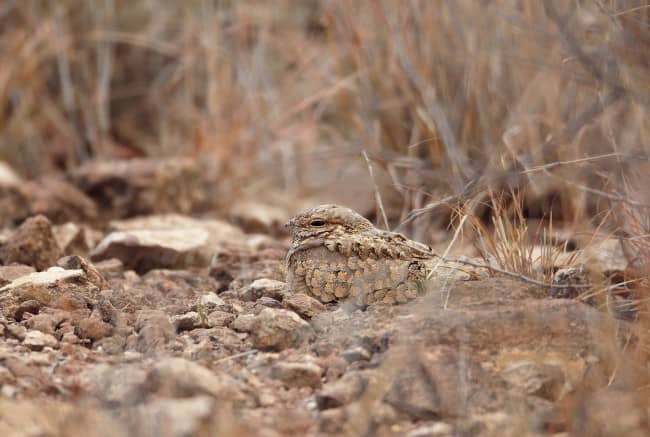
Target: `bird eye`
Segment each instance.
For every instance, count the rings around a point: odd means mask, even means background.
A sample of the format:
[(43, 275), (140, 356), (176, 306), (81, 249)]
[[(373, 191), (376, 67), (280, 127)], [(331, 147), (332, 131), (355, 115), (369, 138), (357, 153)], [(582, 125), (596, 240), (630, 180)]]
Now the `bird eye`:
[(325, 221), (321, 220), (313, 220), (310, 222), (310, 226), (319, 227), (323, 226), (327, 223)]

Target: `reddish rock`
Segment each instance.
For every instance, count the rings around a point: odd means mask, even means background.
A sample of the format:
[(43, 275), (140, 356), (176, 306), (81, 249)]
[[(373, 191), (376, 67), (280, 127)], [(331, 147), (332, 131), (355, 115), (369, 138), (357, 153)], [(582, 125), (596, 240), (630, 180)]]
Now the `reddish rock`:
[(136, 350), (144, 353), (164, 350), (167, 344), (175, 338), (176, 330), (169, 318), (164, 312), (153, 310), (142, 310), (138, 312), (135, 328), (138, 333), (136, 346)]
[(119, 161), (96, 161), (88, 162), (72, 171), (70, 177), (73, 183), (100, 206), (102, 215), (119, 218), (165, 212), (175, 212), (188, 213), (201, 208), (205, 204), (207, 192), (200, 163), (194, 160), (176, 158), (171, 160), (138, 159)]
[(259, 313), (255, 318), (252, 328), (252, 336), (253, 346), (258, 349), (281, 350), (294, 347), (298, 347), (313, 336), (313, 332), (309, 324), (294, 313), (286, 310), (280, 309), (266, 308)]
[(287, 387), (306, 387), (317, 388), (321, 386), (322, 369), (318, 365), (309, 362), (289, 363), (280, 362), (274, 365), (271, 371), (271, 377), (278, 379), (284, 383)]
[(100, 319), (93, 317), (89, 317), (79, 321), (77, 327), (77, 336), (82, 339), (87, 339), (92, 341), (96, 341), (108, 336), (110, 336), (113, 331), (113, 327)]
[(304, 318), (310, 319), (320, 313), (326, 311), (326, 307), (319, 301), (305, 294), (299, 293), (286, 294), (282, 303), (284, 307), (295, 312), (299, 315)]
[(55, 265), (56, 261), (61, 255), (61, 250), (54, 236), (51, 223), (46, 217), (40, 215), (28, 219), (11, 235), (7, 241), (0, 245), (0, 262), (5, 264), (14, 263), (26, 264), (32, 266), (38, 270), (44, 270), (51, 266)]
[(0, 266), (0, 287), (5, 285), (20, 277), (27, 275), (36, 271), (34, 268), (26, 265), (16, 264), (17, 265)]

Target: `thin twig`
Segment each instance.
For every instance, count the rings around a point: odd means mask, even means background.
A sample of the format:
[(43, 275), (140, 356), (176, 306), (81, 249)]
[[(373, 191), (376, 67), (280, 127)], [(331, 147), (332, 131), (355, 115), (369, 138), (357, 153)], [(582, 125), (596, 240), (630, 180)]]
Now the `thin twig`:
[(482, 268), (514, 278), (535, 285), (541, 286), (547, 288), (590, 288), (592, 285), (580, 284), (571, 285), (565, 284), (551, 284), (531, 278), (521, 274), (512, 272), (488, 265), (484, 264), (476, 263), (469, 261), (457, 259), (447, 259), (443, 257), (439, 257), (446, 262), (454, 262), (478, 268)]
[(445, 250), (437, 264), (434, 266), (427, 276), (427, 279), (430, 279), (433, 274), (438, 268), (445, 259), (449, 252), (451, 248), (455, 243), (460, 233), (465, 222), (469, 215), (464, 215), (459, 224), (456, 230), (452, 239)]
[(593, 161), (606, 158), (617, 157), (622, 157), (623, 154), (616, 152), (605, 154), (595, 156), (582, 158), (573, 160), (561, 161), (556, 161), (532, 167), (528, 169), (522, 171), (521, 174), (524, 174), (541, 171), (546, 171), (549, 169), (565, 165), (577, 164), (587, 162)]
[(390, 230), (386, 213), (385, 212), (380, 192), (374, 176), (372, 165), (369, 157), (365, 149), (362, 149), (362, 154), (367, 163), (369, 174), (373, 184), (375, 192), (375, 196), (378, 208), (381, 214), (386, 230)]

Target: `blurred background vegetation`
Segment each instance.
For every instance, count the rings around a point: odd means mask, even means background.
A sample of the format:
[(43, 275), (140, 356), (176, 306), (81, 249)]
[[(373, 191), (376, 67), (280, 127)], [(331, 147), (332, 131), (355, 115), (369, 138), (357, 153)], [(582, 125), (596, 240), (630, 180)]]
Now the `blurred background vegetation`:
[(86, 160), (141, 157), (196, 156), (214, 165), (229, 191), (275, 188), (301, 194), (345, 190), (340, 173), (351, 167), (352, 181), (370, 180), (362, 153), (366, 149), (394, 224), (438, 199), (469, 197), (488, 188), (514, 187), (524, 193), (528, 216), (553, 214), (577, 222), (610, 208), (612, 202), (645, 206), (634, 185), (644, 188), (650, 133), (650, 6), (643, 0), (542, 1), (538, 0), (275, 1), (67, 0), (5, 0), (0, 7), (0, 156), (27, 177), (73, 167)]

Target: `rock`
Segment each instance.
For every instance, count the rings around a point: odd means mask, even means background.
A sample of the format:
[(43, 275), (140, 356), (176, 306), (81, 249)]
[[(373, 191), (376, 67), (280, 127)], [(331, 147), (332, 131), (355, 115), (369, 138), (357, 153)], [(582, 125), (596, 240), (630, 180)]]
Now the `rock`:
[(609, 436), (621, 436), (640, 437), (649, 435), (650, 427), (647, 408), (648, 404), (647, 393), (619, 391), (612, 389), (604, 389), (586, 396), (583, 402), (567, 412), (570, 416), (570, 423), (569, 430), (572, 435), (578, 435), (604, 437)]
[(93, 304), (99, 295), (99, 289), (88, 280), (82, 269), (70, 270), (65, 270), (59, 267), (53, 267), (43, 272), (38, 272), (23, 276), (0, 288), (0, 306), (6, 315), (20, 318), (22, 311), (19, 305), (32, 301), (39, 305), (62, 309), (69, 311), (77, 310), (87, 310), (89, 304)]
[(108, 412), (103, 412), (87, 405), (75, 405), (60, 399), (52, 400), (45, 399), (25, 400), (12, 400), (0, 399), (0, 411), (2, 411), (2, 420), (0, 420), (0, 435), (7, 436), (74, 436), (101, 437), (126, 437), (133, 434), (126, 431), (125, 427)]
[(263, 233), (275, 235), (281, 235), (285, 233), (284, 224), (289, 220), (290, 216), (289, 212), (281, 208), (255, 201), (242, 201), (234, 204), (231, 208), (231, 219), (247, 233)]
[(96, 267), (83, 257), (77, 255), (73, 255), (62, 258), (57, 261), (57, 265), (65, 269), (70, 270), (81, 269), (84, 273), (89, 282), (96, 286), (101, 290), (109, 288), (108, 283)]
[(348, 312), (341, 308), (334, 311), (330, 311), (322, 312), (313, 316), (311, 320), (311, 325), (317, 333), (324, 333), (330, 330), (334, 327), (338, 326), (351, 319)]
[(20, 177), (14, 173), (12, 169), (2, 162), (0, 162), (0, 228), (7, 226), (12, 226), (28, 217), (30, 214), (29, 201), (23, 188), (24, 183)]
[(216, 428), (219, 416), (215, 414), (216, 402), (208, 396), (195, 396), (184, 399), (156, 399), (144, 404), (140, 405), (129, 411), (127, 420), (133, 424), (131, 428), (133, 435), (145, 437), (155, 437), (163, 435), (167, 437), (184, 437), (196, 435), (200, 435), (202, 431), (206, 429), (206, 424), (210, 423)]
[(124, 232), (116, 232), (109, 234), (91, 254), (91, 258), (94, 262), (110, 258), (120, 259), (126, 267), (134, 270), (141, 274), (155, 268), (162, 268), (181, 269), (196, 266), (208, 265), (209, 257), (201, 252), (208, 242), (208, 235), (205, 231), (198, 229), (190, 230), (164, 230), (154, 231), (144, 230)]
[(113, 326), (95, 317), (89, 317), (79, 321), (77, 328), (77, 336), (82, 339), (87, 339), (94, 342), (111, 335), (113, 331)]
[(69, 175), (73, 183), (94, 200), (100, 207), (104, 216), (121, 218), (158, 213), (175, 212), (189, 213), (198, 209), (206, 202), (206, 189), (201, 167), (197, 160), (173, 158), (169, 160), (137, 159), (118, 161), (90, 161), (73, 170)]
[(341, 378), (335, 381), (327, 383), (316, 396), (316, 402), (319, 410), (326, 410), (340, 407), (346, 405), (360, 397), (366, 388), (368, 381), (366, 376), (359, 372), (348, 372)]
[(243, 288), (239, 293), (239, 298), (244, 301), (254, 301), (262, 297), (266, 297), (281, 301), (287, 292), (286, 287), (286, 283), (276, 280), (266, 278), (262, 278), (254, 281), (249, 285)]
[(354, 347), (346, 350), (342, 353), (342, 357), (349, 363), (360, 361), (369, 361), (372, 356), (370, 352), (366, 348), (362, 347)]
[(599, 242), (595, 244), (590, 244), (586, 246), (584, 250), (580, 252), (574, 262), (584, 264), (596, 269), (605, 276), (608, 276), (615, 273), (621, 273), (625, 272), (629, 264), (628, 259), (622, 247), (620, 239), (610, 238)]
[(537, 396), (551, 401), (555, 401), (565, 394), (565, 379), (563, 369), (558, 365), (554, 363), (541, 363), (526, 361), (512, 363), (508, 368), (500, 372), (500, 376), (516, 389), (521, 391), (523, 394)]
[(109, 355), (123, 355), (126, 344), (126, 340), (125, 336), (119, 335), (110, 335), (112, 336), (107, 336), (95, 341), (93, 345), (95, 350), (105, 353)]
[(146, 395), (145, 385), (147, 376), (147, 371), (143, 369), (138, 365), (132, 364), (111, 365), (104, 363), (88, 365), (78, 376), (77, 382), (85, 393), (97, 398), (111, 406), (130, 406), (136, 403), (141, 402)]
[(19, 264), (14, 265), (0, 266), (0, 288), (16, 279), (29, 274), (35, 272), (34, 268), (30, 266)]
[(284, 307), (295, 312), (299, 315), (304, 318), (310, 319), (320, 313), (326, 311), (326, 307), (319, 301), (305, 294), (299, 293), (292, 293), (286, 295), (283, 301)]
[(207, 325), (211, 327), (227, 327), (231, 325), (235, 319), (235, 315), (230, 313), (218, 310), (216, 310), (207, 315)]
[(201, 296), (199, 300), (199, 305), (200, 305), (207, 309), (214, 309), (220, 307), (226, 307), (226, 302), (222, 299), (215, 293), (209, 293)]
[(28, 201), (31, 215), (41, 214), (47, 217), (54, 223), (75, 222), (87, 222), (96, 220), (98, 215), (95, 203), (82, 192), (65, 180), (59, 177), (46, 177), (33, 182), (26, 183), (22, 188)]
[[(474, 402), (481, 402), (484, 407), (493, 410), (502, 407), (503, 397), (492, 385), (490, 375), (469, 357), (461, 357), (457, 350), (446, 346), (439, 346), (414, 355), (404, 351), (404, 356), (396, 356), (396, 360), (409, 358), (395, 375), (385, 401), (400, 412), (409, 415), (412, 419), (429, 420), (443, 417), (456, 417), (465, 414), (468, 408), (472, 408)], [(460, 387), (466, 387), (467, 392), (457, 389)]]
[(17, 186), (22, 183), (22, 179), (13, 169), (13, 168), (3, 161), (0, 161), (0, 186)]
[(164, 312), (155, 310), (142, 310), (137, 313), (137, 318), (135, 327), (138, 334), (136, 346), (136, 351), (144, 353), (161, 351), (165, 349), (167, 344), (175, 338), (176, 330), (166, 314)]
[(256, 316), (253, 324), (252, 335), (253, 346), (258, 349), (281, 350), (288, 348), (299, 346), (313, 336), (313, 332), (309, 324), (294, 313), (286, 310), (269, 308), (265, 308)]
[(124, 267), (123, 262), (116, 258), (110, 258), (104, 260), (93, 263), (95, 267), (102, 276), (103, 277), (108, 280), (118, 278), (120, 278), (124, 272)]
[(191, 330), (202, 327), (207, 323), (207, 319), (203, 321), (201, 317), (198, 312), (188, 312), (181, 315), (172, 316), (171, 321), (175, 328), (178, 333), (185, 331)]
[(162, 215), (111, 223), (112, 232), (91, 252), (91, 260), (98, 261), (113, 258), (120, 259), (127, 268), (143, 273), (156, 268), (185, 269), (183, 268), (207, 266), (216, 250), (224, 244), (244, 245), (244, 235), (240, 230), (227, 223), (216, 220), (202, 220), (176, 215)]
[(24, 340), (26, 336), (27, 330), (28, 329), (23, 326), (18, 324), (15, 324), (11, 323), (13, 324), (8, 324), (5, 326), (6, 334), (7, 334), (11, 337), (15, 338), (20, 341)]
[(175, 397), (185, 397), (201, 395), (208, 395), (223, 401), (241, 405), (251, 400), (246, 393), (246, 387), (240, 382), (222, 372), (210, 370), (198, 364), (182, 358), (165, 358), (154, 365), (147, 377), (147, 389), (162, 396)]
[(344, 426), (348, 418), (344, 408), (333, 408), (322, 411), (319, 413), (318, 430), (327, 435), (341, 435)]
[(257, 308), (264, 307), (272, 308), (276, 308), (277, 309), (282, 308), (282, 304), (277, 300), (270, 297), (263, 296), (257, 300), (256, 305)]
[(61, 178), (55, 177), (48, 177), (33, 181), (25, 181), (14, 174), (7, 174), (0, 170), (4, 175), (0, 181), (0, 227), (13, 225), (35, 215), (42, 214), (55, 223), (59, 223), (67, 221), (87, 221), (96, 219), (97, 211), (94, 203), (81, 192)]
[(58, 342), (56, 338), (52, 335), (43, 333), (43, 332), (32, 330), (27, 331), (24, 339), (23, 344), (31, 349), (31, 350), (38, 351), (42, 350), (46, 347), (56, 348), (58, 346)]
[(237, 332), (252, 332), (255, 328), (256, 319), (255, 315), (251, 314), (242, 314), (237, 316), (235, 320), (231, 323), (230, 328)]
[(0, 262), (5, 264), (14, 263), (26, 264), (34, 267), (38, 270), (43, 270), (55, 264), (57, 259), (61, 256), (61, 250), (53, 234), (51, 223), (46, 217), (41, 215), (27, 219), (12, 235), (8, 240), (0, 246)]
[(54, 335), (56, 328), (59, 324), (63, 320), (65, 316), (63, 312), (56, 313), (41, 313), (33, 316), (27, 320), (23, 322), (26, 327), (32, 330), (36, 330), (42, 332), (46, 334)]
[(455, 435), (453, 426), (447, 423), (443, 422), (436, 422), (430, 425), (421, 426), (411, 431), (407, 435), (407, 437), (451, 437)]
[(271, 370), (271, 377), (279, 380), (289, 387), (306, 387), (317, 388), (321, 386), (322, 369), (316, 364), (309, 362), (288, 363), (282, 362), (274, 365)]
[(61, 249), (63, 255), (87, 254), (90, 248), (95, 246), (88, 243), (86, 236), (86, 231), (84, 227), (72, 222), (69, 222), (64, 224), (53, 226), (53, 233), (58, 244)]
[(210, 262), (210, 275), (221, 284), (220, 292), (228, 289), (239, 290), (258, 279), (270, 279), (282, 282), (285, 278), (284, 258), (286, 254), (286, 249), (279, 250), (271, 249), (260, 250), (249, 247), (221, 247)]

